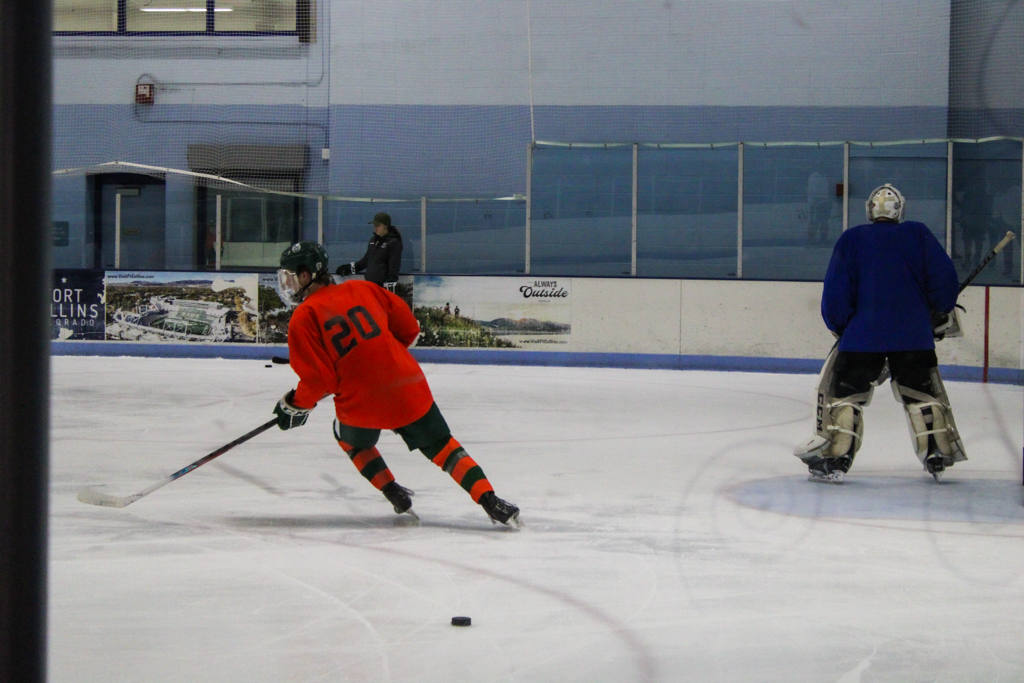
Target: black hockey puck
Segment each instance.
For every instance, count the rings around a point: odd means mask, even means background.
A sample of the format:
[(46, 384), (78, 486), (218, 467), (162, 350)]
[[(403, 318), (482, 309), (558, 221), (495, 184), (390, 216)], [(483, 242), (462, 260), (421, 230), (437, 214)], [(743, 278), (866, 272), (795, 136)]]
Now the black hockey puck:
[(267, 368), (271, 368), (274, 367), (270, 364), (268, 364), (264, 366)]
[(454, 626), (458, 626), (463, 627), (471, 625), (471, 618), (466, 616), (456, 616), (451, 618), (451, 624)]

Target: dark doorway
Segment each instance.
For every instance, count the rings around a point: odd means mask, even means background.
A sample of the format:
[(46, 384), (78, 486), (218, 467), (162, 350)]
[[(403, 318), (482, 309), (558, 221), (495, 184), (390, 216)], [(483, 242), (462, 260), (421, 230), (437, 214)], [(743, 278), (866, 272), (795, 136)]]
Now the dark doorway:
[[(216, 267), (216, 232), (217, 196), (221, 197), (221, 268), (228, 269), (276, 268), (282, 251), (299, 240), (302, 233), (303, 204), (301, 199), (291, 195), (268, 192), (242, 192), (235, 190), (220, 190), (199, 185), (196, 192), (196, 223), (198, 234), (196, 242), (201, 248), (197, 258), (201, 267), (212, 269)], [(284, 192), (296, 192), (294, 183), (288, 180), (274, 183), (273, 187)], [(271, 185), (271, 181), (260, 179), (261, 186)]]
[[(94, 197), (95, 261), (101, 269), (161, 270), (165, 268), (166, 237), (165, 232), (165, 182), (162, 178), (131, 174), (107, 174), (94, 176)], [(117, 198), (120, 197), (120, 232), (118, 236)]]

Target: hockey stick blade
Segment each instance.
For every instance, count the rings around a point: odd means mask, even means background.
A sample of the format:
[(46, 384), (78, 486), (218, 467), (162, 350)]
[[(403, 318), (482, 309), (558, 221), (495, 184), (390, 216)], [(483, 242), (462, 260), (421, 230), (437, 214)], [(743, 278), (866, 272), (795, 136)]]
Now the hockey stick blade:
[(79, 501), (88, 504), (116, 508), (122, 508), (137, 500), (137, 496), (119, 497), (101, 492), (91, 487), (86, 487), (79, 491), (77, 497)]
[(194, 462), (137, 493), (123, 497), (109, 495), (89, 487), (81, 489), (77, 496), (79, 501), (88, 504), (117, 508), (125, 507), (169, 483), (177, 479), (230, 450), (236, 446), (271, 428), (277, 424), (277, 418), (275, 417), (262, 425)]
[(272, 363), (277, 364), (282, 364), (286, 365), (290, 363), (289, 358), (278, 356), (273, 356), (271, 359)]

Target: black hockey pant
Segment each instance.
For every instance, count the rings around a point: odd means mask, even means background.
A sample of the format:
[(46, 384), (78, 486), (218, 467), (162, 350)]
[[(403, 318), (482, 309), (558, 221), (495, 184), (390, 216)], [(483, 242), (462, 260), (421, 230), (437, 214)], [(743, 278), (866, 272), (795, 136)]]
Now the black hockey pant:
[(835, 362), (835, 398), (842, 398), (852, 395), (867, 392), (873, 381), (877, 380), (887, 360), (891, 377), (901, 386), (930, 395), (934, 393), (930, 373), (931, 369), (937, 367), (937, 358), (934, 350), (917, 350), (894, 352), (859, 352), (839, 351)]

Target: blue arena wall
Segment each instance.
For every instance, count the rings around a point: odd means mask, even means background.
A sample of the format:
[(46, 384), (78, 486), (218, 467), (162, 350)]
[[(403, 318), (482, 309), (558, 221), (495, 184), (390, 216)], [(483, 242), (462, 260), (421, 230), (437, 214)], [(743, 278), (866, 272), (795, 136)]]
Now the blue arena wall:
[[(303, 191), (319, 195), (407, 198), (494, 197), (526, 192), (527, 145), (531, 139), (529, 106), (335, 105), (328, 109), (286, 105), (197, 105), (169, 104), (143, 108), (127, 104), (61, 104), (54, 107), (54, 168), (80, 168), (118, 160), (189, 171), (188, 145), (213, 144), (307, 145), (311, 153)], [(651, 144), (859, 140), (872, 141), (945, 138), (948, 108), (932, 106), (884, 107), (540, 106), (535, 109), (536, 123), (550, 141), (581, 143), (644, 143)], [(323, 147), (332, 150), (329, 162), (318, 158)], [(594, 175), (610, 174), (609, 170), (596, 167)]]

